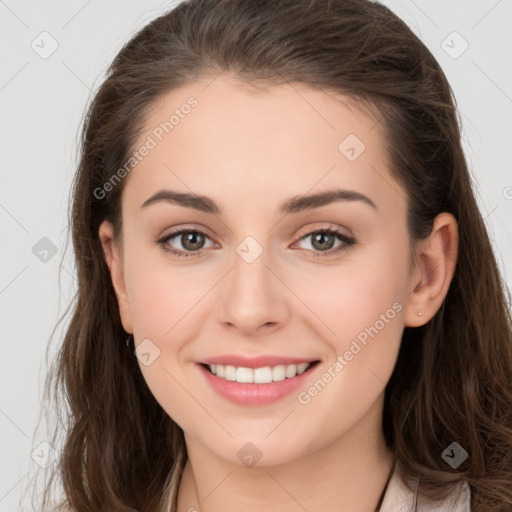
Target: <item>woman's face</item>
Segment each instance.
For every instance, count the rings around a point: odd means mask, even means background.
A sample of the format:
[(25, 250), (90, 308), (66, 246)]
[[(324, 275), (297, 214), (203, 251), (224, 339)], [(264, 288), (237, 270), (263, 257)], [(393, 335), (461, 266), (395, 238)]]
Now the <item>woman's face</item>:
[[(394, 368), (406, 319), (405, 314), (415, 270), (409, 262), (405, 192), (390, 175), (381, 124), (361, 113), (347, 98), (333, 96), (298, 84), (275, 86), (256, 93), (223, 74), (212, 81), (197, 82), (169, 93), (156, 104), (135, 147), (137, 162), (127, 176), (122, 198), (123, 235), (122, 260), (114, 259), (113, 273), (124, 329), (134, 334), (141, 371), (155, 398), (191, 440), (217, 456), (239, 464), (252, 449), (260, 464), (278, 464), (318, 450), (342, 436), (357, 431), (366, 437), (380, 428), (384, 388)], [(274, 384), (237, 383), (222, 377), (210, 374), (200, 363), (213, 358), (229, 363), (230, 355), (252, 359), (261, 356), (279, 357), (280, 361), (254, 361), (259, 372), (235, 371), (235, 378), (277, 379)], [(286, 367), (296, 360), (320, 362), (296, 377), (286, 377)], [(181, 202), (151, 197), (163, 191), (193, 196)], [(314, 199), (329, 191), (332, 200)], [(169, 237), (181, 228), (192, 233)], [(109, 228), (106, 222), (100, 230), (104, 235)], [(339, 234), (322, 232), (335, 229)]]

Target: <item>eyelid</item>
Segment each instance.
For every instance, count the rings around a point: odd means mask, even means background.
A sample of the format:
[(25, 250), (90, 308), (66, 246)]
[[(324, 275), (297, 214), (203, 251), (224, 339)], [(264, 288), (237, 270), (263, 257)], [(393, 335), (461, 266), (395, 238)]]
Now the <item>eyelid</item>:
[[(325, 224), (320, 222), (308, 227), (304, 229), (304, 233), (301, 235), (299, 235), (299, 240), (304, 238), (304, 237), (320, 231), (336, 231), (342, 234), (348, 238), (355, 238), (351, 231), (347, 228), (338, 226), (338, 225), (330, 223)], [(342, 232), (344, 229), (346, 233)]]

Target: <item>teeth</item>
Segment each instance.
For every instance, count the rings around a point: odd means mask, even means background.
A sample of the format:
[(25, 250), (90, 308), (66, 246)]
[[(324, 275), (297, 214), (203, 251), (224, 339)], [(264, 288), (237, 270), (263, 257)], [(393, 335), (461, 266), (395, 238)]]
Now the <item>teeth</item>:
[(250, 368), (215, 364), (208, 365), (212, 373), (220, 377), (230, 381), (236, 381), (240, 383), (255, 383), (260, 384), (280, 381), (286, 378), (292, 378), (304, 372), (312, 363), (302, 363), (297, 365), (293, 364), (289, 365), (280, 365), (272, 367), (268, 366), (254, 369)]

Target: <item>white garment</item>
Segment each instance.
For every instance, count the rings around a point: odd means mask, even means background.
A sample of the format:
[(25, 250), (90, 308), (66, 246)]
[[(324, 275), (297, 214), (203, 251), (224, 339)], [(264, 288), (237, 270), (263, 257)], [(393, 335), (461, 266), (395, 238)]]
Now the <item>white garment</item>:
[[(411, 491), (406, 485), (401, 478), (397, 467), (392, 475), (385, 493), (384, 499), (380, 508), (380, 512), (413, 512), (414, 500), (416, 494), (418, 501), (418, 512), (470, 512), (470, 501), (471, 493), (470, 488), (466, 481), (455, 486), (449, 497), (444, 501), (436, 505), (426, 501), (420, 494)], [(457, 499), (457, 494), (460, 489), (460, 494)]]

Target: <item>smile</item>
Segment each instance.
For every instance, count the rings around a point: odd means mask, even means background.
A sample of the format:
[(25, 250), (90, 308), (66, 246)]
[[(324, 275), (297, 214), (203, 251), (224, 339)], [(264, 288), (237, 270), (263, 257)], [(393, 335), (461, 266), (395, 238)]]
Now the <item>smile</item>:
[(306, 384), (307, 380), (320, 365), (320, 361), (315, 361), (296, 364), (256, 367), (258, 368), (238, 367), (231, 365), (210, 364), (198, 363), (197, 366), (208, 384), (217, 394), (235, 404), (247, 406), (258, 406), (269, 405), (282, 399)]

